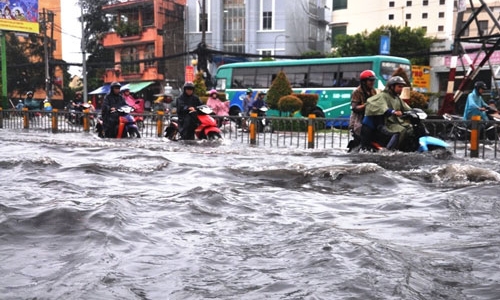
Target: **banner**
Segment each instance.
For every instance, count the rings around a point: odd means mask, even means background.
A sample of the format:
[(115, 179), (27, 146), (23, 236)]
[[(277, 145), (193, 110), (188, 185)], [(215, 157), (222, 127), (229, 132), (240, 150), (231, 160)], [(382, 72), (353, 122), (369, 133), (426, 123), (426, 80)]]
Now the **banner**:
[(194, 67), (192, 66), (186, 66), (185, 69), (185, 82), (193, 82), (195, 77), (194, 74)]
[(430, 75), (431, 67), (429, 66), (424, 66), (412, 65), (412, 72), (413, 84), (414, 90), (415, 90), (419, 92), (429, 92), (430, 90)]
[(38, 21), (39, 17), (38, 12), (38, 0), (8, 0), (10, 1), (0, 0), (0, 30), (19, 32), (35, 33), (39, 33), (39, 25)]

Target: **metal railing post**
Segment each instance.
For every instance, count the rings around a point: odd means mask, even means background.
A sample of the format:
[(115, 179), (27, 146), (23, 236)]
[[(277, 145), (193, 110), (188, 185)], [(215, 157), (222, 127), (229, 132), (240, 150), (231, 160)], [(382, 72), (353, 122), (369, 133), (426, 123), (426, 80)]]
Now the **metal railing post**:
[(164, 112), (159, 110), (157, 112), (157, 135), (158, 137), (162, 137), (163, 135), (163, 120)]
[(52, 119), (51, 117), (52, 125), (52, 133), (57, 133), (58, 131), (58, 109), (53, 109), (52, 112)]
[(251, 145), (255, 145), (256, 143), (256, 139), (257, 133), (256, 135), (257, 127), (258, 118), (257, 120), (258, 113), (251, 113), (250, 116), (249, 132), (250, 138), (250, 143)]
[(315, 128), (315, 122), (316, 115), (314, 114), (309, 114), (308, 117), (308, 148), (310, 149), (314, 149), (315, 141), (314, 142)]
[(471, 149), (470, 153), (470, 157), (473, 158), (477, 158), (479, 155), (479, 150), (478, 152), (479, 146), (479, 122), (482, 118), (479, 116), (472, 116), (471, 120), (472, 120), (471, 124), (470, 143), (470, 149)]

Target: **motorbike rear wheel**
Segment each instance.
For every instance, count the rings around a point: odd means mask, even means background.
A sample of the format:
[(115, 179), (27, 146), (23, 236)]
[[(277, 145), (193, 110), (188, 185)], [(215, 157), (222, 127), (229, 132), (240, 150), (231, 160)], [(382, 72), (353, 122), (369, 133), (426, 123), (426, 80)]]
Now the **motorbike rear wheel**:
[(207, 139), (210, 140), (215, 140), (222, 139), (222, 137), (219, 133), (215, 132), (211, 132), (209, 133), (208, 134)]
[(141, 137), (139, 132), (137, 128), (131, 128), (130, 130), (129, 128), (128, 134), (129, 138), (139, 138)]

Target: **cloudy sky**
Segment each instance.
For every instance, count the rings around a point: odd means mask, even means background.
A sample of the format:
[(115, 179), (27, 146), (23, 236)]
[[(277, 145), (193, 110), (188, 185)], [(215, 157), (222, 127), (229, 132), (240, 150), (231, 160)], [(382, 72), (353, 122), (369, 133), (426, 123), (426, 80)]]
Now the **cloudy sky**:
[[(79, 22), (80, 12), (80, 8), (77, 4), (78, 0), (61, 0), (62, 33), (63, 51), (63, 60), (69, 63), (82, 63), (82, 56), (80, 47), (81, 43), (81, 26)], [(70, 67), (69, 71), (73, 75), (77, 75), (81, 76), (81, 67)]]

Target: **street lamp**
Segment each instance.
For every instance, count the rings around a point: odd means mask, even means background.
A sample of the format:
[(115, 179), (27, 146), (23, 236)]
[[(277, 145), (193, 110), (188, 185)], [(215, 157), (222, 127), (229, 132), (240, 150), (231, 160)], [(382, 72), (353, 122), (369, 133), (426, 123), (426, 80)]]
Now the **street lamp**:
[(274, 40), (274, 46), (273, 51), (275, 56), (276, 54), (276, 47), (277, 39), (280, 37), (285, 37), (285, 39), (290, 37), (289, 36), (284, 34), (280, 34), (276, 36)]

